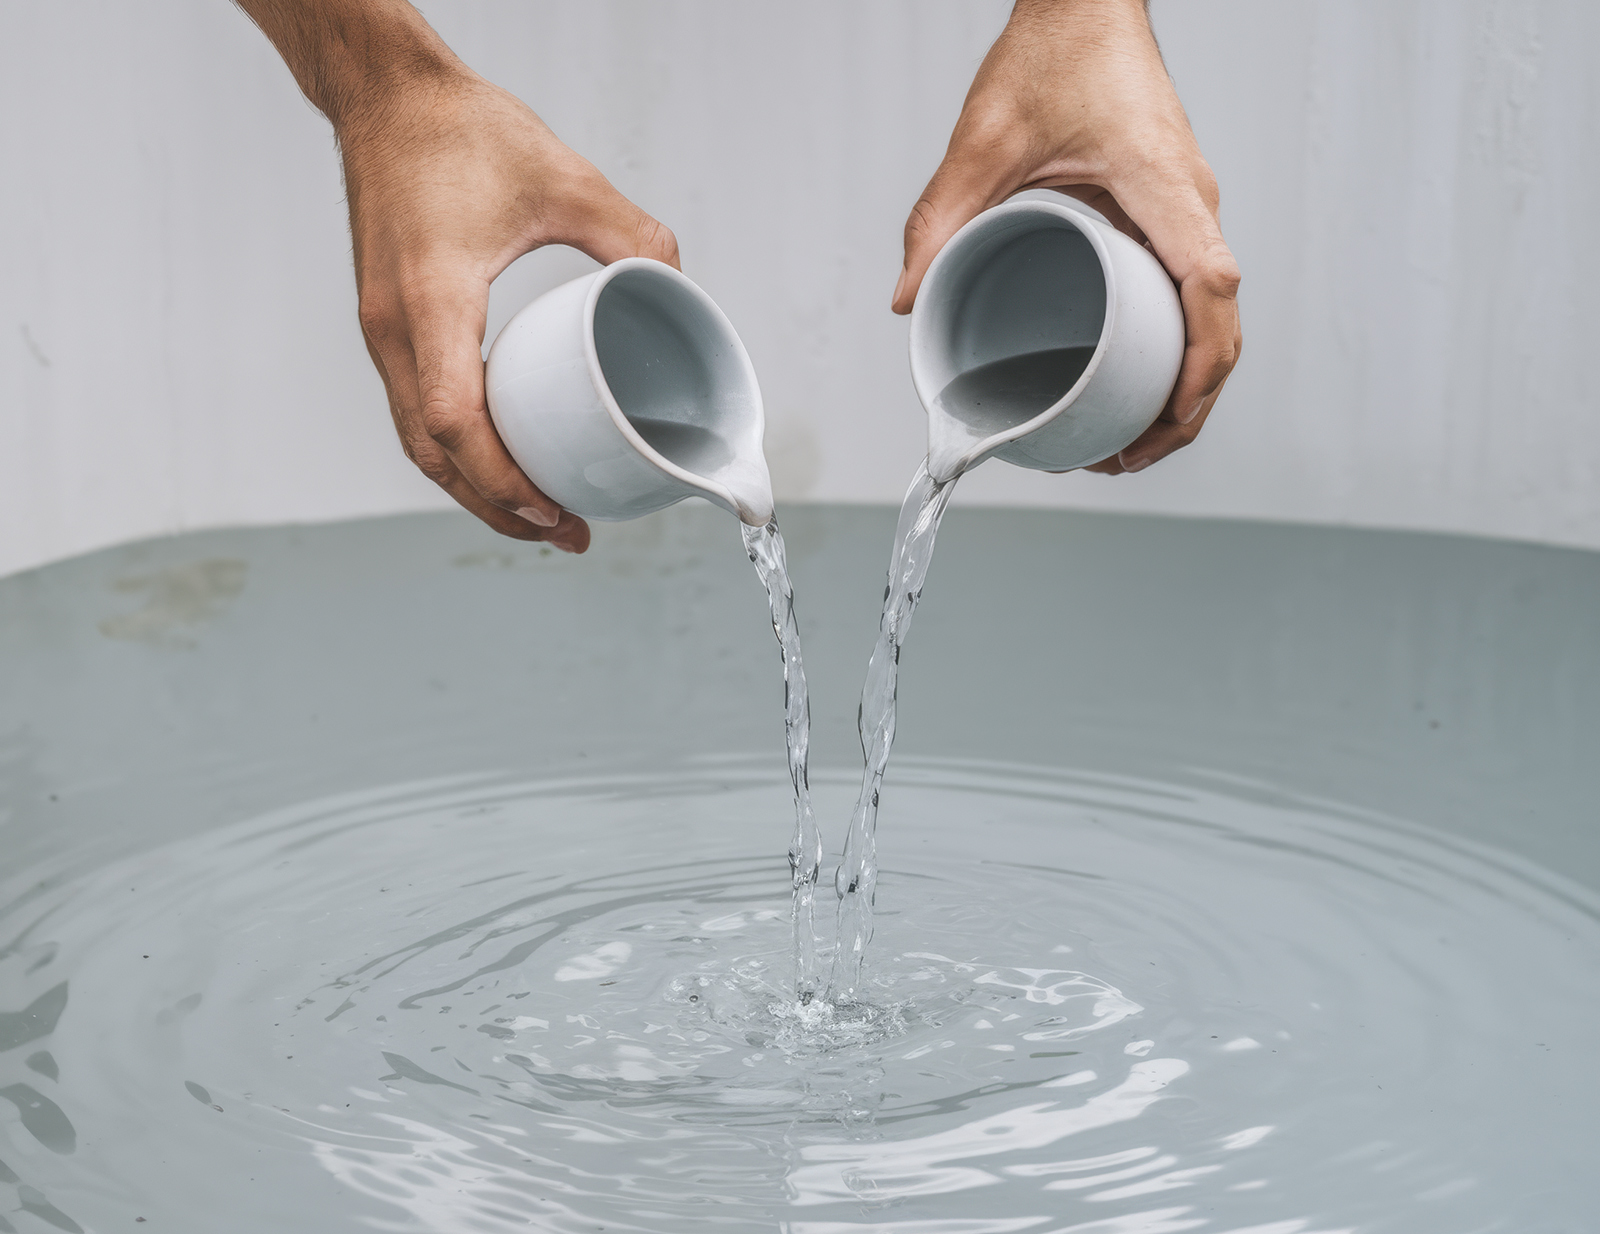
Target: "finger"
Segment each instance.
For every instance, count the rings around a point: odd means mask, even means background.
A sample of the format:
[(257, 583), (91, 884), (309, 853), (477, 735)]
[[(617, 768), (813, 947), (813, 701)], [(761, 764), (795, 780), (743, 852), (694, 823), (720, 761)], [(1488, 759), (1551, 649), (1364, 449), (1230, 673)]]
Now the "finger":
[(459, 504), (495, 530), (512, 538), (549, 542), (570, 552), (583, 552), (589, 545), (589, 531), (580, 518), (558, 509), (554, 526), (542, 526), (520, 514), (512, 513), (489, 501), (468, 481), (443, 447), (426, 433), (421, 424), (421, 404), (416, 359), (406, 333), (403, 314), (376, 295), (363, 296), (360, 315), (367, 350), (384, 383), (393, 419), (406, 456), (427, 476), (452, 496)]
[(1180, 284), (1180, 297), (1184, 311), (1186, 342), (1181, 369), (1161, 418), (1180, 424), (1191, 422), (1214, 402), (1238, 361), (1242, 342), (1236, 296), (1239, 276), (1230, 256), (1223, 262), (1209, 262)]
[(952, 150), (943, 161), (912, 210), (904, 229), (904, 251), (903, 266), (892, 297), (892, 311), (902, 315), (910, 312), (927, 269), (948, 240), (966, 223), (1009, 192), (998, 192), (993, 174), (984, 168), (981, 161)]
[(1215, 181), (1202, 163), (1196, 168), (1169, 166), (1145, 170), (1114, 185), (1113, 194), (1132, 222), (1144, 231), (1154, 252), (1177, 284), (1185, 320), (1185, 350), (1176, 383), (1162, 416), (1164, 422), (1181, 425), (1195, 421), (1218, 393), (1238, 358), (1239, 319), (1236, 299), (1241, 274), (1223, 238), (1215, 216)]
[(570, 553), (581, 554), (587, 551), (591, 542), (591, 533), (588, 525), (581, 517), (564, 510), (560, 522), (544, 537), (548, 542)]
[(1199, 412), (1184, 424), (1159, 417), (1141, 436), (1115, 456), (1122, 472), (1131, 473), (1140, 471), (1176, 451), (1190, 444), (1196, 439), (1218, 396), (1214, 394), (1205, 400)]
[[(553, 528), (538, 528), (519, 516), (510, 514), (484, 499), (465, 478), (458, 474), (441, 484), (457, 503), (499, 533), (520, 540), (547, 543), (568, 553), (581, 554), (589, 548), (590, 534), (586, 523), (569, 512), (563, 511), (559, 523)], [(446, 456), (443, 466), (451, 466)]]
[(1109, 191), (1097, 185), (1051, 185), (1057, 192), (1080, 201), (1099, 212), (1116, 229), (1142, 245), (1147, 244), (1147, 238), (1142, 229), (1136, 225)]
[[(1187, 422), (1180, 423), (1165, 412), (1136, 440), (1117, 454), (1085, 469), (1108, 474), (1122, 474), (1140, 471), (1195, 440), (1221, 393), (1220, 386), (1202, 400), (1199, 412)], [(1242, 349), (1242, 335), (1236, 332), (1233, 345), (1235, 363)]]
[(681, 269), (678, 243), (673, 232), (622, 195), (592, 165), (584, 164), (584, 168), (574, 178), (575, 191), (561, 212), (563, 218), (553, 239), (577, 248), (603, 264), (634, 256), (649, 257)]
[(542, 528), (487, 501), (466, 479), (439, 445), (425, 436), (402, 437), (402, 444), (407, 455), (427, 477), (444, 489), (457, 503), (499, 533), (518, 540), (549, 543), (570, 553), (583, 553), (591, 542), (587, 525), (576, 516), (564, 511), (555, 527)]
[(486, 502), (546, 530), (557, 526), (562, 513), (560, 506), (537, 488), (515, 464), (495, 430), (486, 405), (481, 351), (488, 286), (422, 279), (409, 291), (406, 309), (416, 370), (417, 427), (446, 453), (457, 472)]
[(542, 541), (551, 539), (553, 528), (541, 528), (486, 501), (461, 474), (444, 451), (437, 444), (424, 436), (401, 440), (407, 455), (427, 477), (443, 489), (460, 505), (496, 531), (509, 537), (527, 541)]

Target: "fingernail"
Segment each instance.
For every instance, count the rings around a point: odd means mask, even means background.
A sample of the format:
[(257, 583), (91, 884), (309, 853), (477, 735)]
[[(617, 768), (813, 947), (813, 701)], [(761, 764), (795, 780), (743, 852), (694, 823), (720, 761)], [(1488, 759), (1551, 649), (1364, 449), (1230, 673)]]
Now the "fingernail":
[(559, 512), (548, 514), (538, 508), (529, 506), (516, 509), (517, 514), (536, 526), (543, 528), (554, 527), (559, 521), (560, 516)]
[(570, 524), (548, 537), (547, 542), (564, 552), (574, 554), (579, 552), (579, 541), (581, 537), (581, 526)]
[(1184, 412), (1179, 414), (1178, 421), (1181, 424), (1188, 424), (1201, 412), (1204, 401), (1203, 397), (1197, 400)]
[(908, 271), (902, 269), (896, 284), (892, 298), (891, 304), (898, 304), (907, 280)]
[(1118, 455), (1125, 472), (1132, 473), (1137, 472), (1149, 466), (1152, 461), (1148, 456), (1137, 456), (1129, 457), (1125, 455)]

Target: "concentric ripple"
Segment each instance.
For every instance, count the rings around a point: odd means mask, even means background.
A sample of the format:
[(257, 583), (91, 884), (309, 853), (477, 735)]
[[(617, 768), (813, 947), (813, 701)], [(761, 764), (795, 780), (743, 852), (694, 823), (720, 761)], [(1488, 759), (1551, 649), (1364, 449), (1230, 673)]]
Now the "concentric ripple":
[[(885, 811), (876, 939), (858, 1003), (796, 1005), (788, 962), (785, 784), (738, 761), (672, 773), (520, 783), (486, 778), (406, 785), (299, 806), (97, 868), (6, 871), (0, 899), (0, 1230), (291, 1231), (894, 1231), (900, 1234), (1166, 1234), (1577, 1232), (1592, 1220), (1578, 1184), (1599, 1140), (1600, 1068), (1592, 1047), (1600, 921), (1593, 896), (1550, 874), (1420, 829), (1217, 779), (1178, 784), (906, 759)], [(818, 785), (822, 816), (841, 817), (851, 788), (844, 775)]]

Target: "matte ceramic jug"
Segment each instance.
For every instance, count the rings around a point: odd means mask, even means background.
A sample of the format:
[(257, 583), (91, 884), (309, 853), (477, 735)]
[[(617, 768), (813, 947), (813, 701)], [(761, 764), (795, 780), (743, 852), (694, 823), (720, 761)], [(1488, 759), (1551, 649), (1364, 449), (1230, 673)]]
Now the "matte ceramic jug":
[(1159, 415), (1175, 383), (1186, 339), (1181, 306), (1170, 276), (1144, 247), (1083, 211), (1055, 203), (1027, 200), (997, 206), (969, 221), (941, 250), (924, 277), (911, 318), (910, 359), (914, 384), (929, 417), (929, 472), (935, 481), (945, 481), (989, 457), (1040, 470), (1069, 470), (1102, 460), (1134, 441)]
[(564, 508), (588, 519), (616, 521), (645, 515), (691, 495), (703, 496), (753, 526), (765, 525), (774, 515), (770, 480), (762, 449), (764, 418), (759, 387), (747, 352), (726, 317), (705, 292), (674, 268), (648, 258), (627, 258), (554, 289), (523, 308), (496, 337), (486, 364), (486, 394), (494, 425), (515, 461), (539, 488)]

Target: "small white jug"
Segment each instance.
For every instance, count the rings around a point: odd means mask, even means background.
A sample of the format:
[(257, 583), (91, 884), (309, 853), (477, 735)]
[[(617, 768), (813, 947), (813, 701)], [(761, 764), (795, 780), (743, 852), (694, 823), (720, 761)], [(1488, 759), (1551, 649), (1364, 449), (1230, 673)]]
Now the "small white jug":
[(771, 483), (762, 448), (764, 413), (755, 373), (741, 341), (718, 306), (691, 280), (664, 262), (630, 257), (556, 288), (521, 309), (497, 336), (485, 366), (487, 403), (496, 428), (514, 460), (539, 488), (562, 507), (589, 520), (615, 521), (640, 517), (691, 495), (703, 496), (753, 526), (763, 526), (774, 516)]
[(918, 294), (910, 326), (910, 360), (914, 386), (929, 416), (928, 467), (932, 479), (943, 483), (991, 456), (1037, 470), (1067, 471), (1110, 457), (1136, 439), (1159, 415), (1174, 386), (1186, 336), (1181, 306), (1171, 278), (1148, 250), (1102, 221), (1065, 205), (1031, 200), (1003, 204), (978, 215), (955, 234), (932, 262)]

